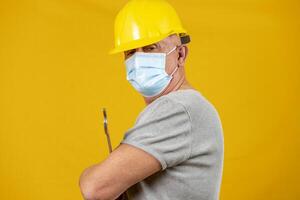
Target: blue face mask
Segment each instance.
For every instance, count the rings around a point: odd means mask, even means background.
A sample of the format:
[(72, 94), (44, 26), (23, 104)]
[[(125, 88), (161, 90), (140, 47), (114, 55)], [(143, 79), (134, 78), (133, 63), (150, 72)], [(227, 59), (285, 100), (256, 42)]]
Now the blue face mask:
[(166, 56), (168, 55), (176, 49), (176, 45), (170, 52), (166, 53), (149, 53), (137, 52), (125, 61), (126, 68), (127, 72), (127, 79), (136, 90), (146, 97), (152, 97), (158, 95), (166, 89), (178, 67), (176, 67), (174, 71), (169, 75), (165, 72)]

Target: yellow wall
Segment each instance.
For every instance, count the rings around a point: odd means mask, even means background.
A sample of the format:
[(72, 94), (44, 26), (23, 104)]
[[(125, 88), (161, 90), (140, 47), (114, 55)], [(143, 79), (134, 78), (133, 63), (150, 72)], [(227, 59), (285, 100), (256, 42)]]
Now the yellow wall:
[[(0, 200), (70, 200), (81, 199), (78, 183), (79, 175), (84, 168), (105, 158), (108, 154), (102, 126), (101, 107), (107, 107), (110, 127), (114, 148), (118, 145), (125, 131), (132, 126), (136, 117), (144, 106), (143, 100), (126, 81), (122, 56), (110, 56), (106, 53), (113, 45), (113, 18), (126, 0), (107, 1), (99, 0), (0, 0)], [(188, 77), (193, 86), (200, 90), (218, 109), (223, 123), (225, 142), (225, 154), (224, 173), (221, 194), (221, 200), (293, 200), (300, 199), (299, 168), (300, 108), (299, 104), (300, 54), (299, 46), (300, 24), (300, 4), (298, 0), (185, 0), (170, 0), (179, 13), (192, 38), (189, 58), (186, 68)]]

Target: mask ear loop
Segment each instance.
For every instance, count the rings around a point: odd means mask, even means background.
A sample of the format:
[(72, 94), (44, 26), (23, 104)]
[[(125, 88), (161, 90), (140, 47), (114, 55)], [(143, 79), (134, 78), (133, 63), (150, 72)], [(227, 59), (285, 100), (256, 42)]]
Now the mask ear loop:
[[(170, 75), (173, 79), (173, 74), (178, 70), (179, 66), (177, 66)], [(166, 55), (168, 55), (173, 52), (173, 51), (177, 49), (178, 46), (175, 46), (172, 50), (167, 53)]]
[(178, 70), (179, 66), (177, 66), (170, 75), (173, 79), (173, 74)]
[(174, 47), (174, 48), (167, 53), (165, 54), (168, 55), (174, 51), (175, 49), (176, 51), (177, 46)]

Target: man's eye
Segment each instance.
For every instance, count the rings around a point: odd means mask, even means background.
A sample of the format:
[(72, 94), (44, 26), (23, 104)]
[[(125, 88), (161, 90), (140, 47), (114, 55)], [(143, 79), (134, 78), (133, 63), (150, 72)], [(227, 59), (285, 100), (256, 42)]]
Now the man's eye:
[(155, 49), (155, 47), (153, 46), (149, 46), (151, 47), (147, 47), (146, 46), (145, 51), (151, 51)]
[(127, 52), (127, 56), (129, 56), (133, 54), (135, 52), (133, 51), (129, 51), (131, 52)]

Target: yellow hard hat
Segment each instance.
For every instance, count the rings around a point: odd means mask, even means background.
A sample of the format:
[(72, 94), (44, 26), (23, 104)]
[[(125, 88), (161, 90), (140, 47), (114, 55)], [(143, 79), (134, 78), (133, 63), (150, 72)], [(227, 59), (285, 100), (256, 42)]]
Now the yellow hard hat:
[(190, 40), (189, 36), (186, 34), (187, 32), (182, 26), (181, 22), (175, 10), (169, 3), (164, 0), (131, 0), (120, 10), (116, 17), (115, 22), (115, 47), (108, 53), (112, 54), (121, 52), (149, 45), (157, 42), (173, 34), (179, 34), (182, 43), (188, 43)]

